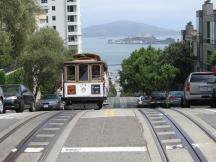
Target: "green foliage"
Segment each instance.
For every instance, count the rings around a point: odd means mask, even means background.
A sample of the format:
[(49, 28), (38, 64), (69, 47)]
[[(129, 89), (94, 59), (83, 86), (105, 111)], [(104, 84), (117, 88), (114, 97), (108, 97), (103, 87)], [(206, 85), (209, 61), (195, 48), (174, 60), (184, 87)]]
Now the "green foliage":
[(173, 66), (169, 64), (165, 64), (161, 66), (159, 72), (159, 73), (157, 77), (157, 82), (160, 88), (161, 89), (167, 91), (168, 93), (171, 89), (173, 81), (175, 78), (178, 71), (178, 69)]
[(210, 55), (209, 60), (209, 61), (212, 66), (216, 66), (216, 51), (212, 51), (214, 52)]
[(1, 28), (6, 30), (9, 34), (12, 46), (12, 49), (11, 54), (15, 57), (19, 56), (22, 53), (26, 43), (28, 36), (34, 32), (35, 30), (36, 24), (35, 13), (37, 9), (36, 5), (36, 1), (32, 0), (14, 0), (16, 1), (8, 0), (1, 0), (0, 3), (0, 20), (1, 20), (0, 24)]
[(120, 83), (123, 88), (125, 94), (126, 93), (130, 93), (143, 91), (141, 92), (150, 92), (156, 88), (157, 88), (157, 82), (156, 78), (159, 67), (158, 60), (161, 53), (162, 52), (151, 47), (150, 47), (146, 49), (143, 48), (138, 51), (134, 51), (129, 58), (124, 60), (122, 66), (122, 71), (120, 71)]
[(162, 64), (169, 64), (179, 69), (178, 75), (176, 77), (174, 83), (175, 81), (176, 85), (183, 85), (184, 82), (189, 75), (193, 70), (194, 63), (195, 59), (191, 56), (192, 50), (189, 46), (189, 44), (183, 42), (180, 42), (169, 45), (166, 49), (165, 47), (165, 49), (162, 56), (161, 55)]
[[(33, 36), (29, 39), (28, 46), (25, 52), (22, 56), (20, 60), (21, 60), (25, 73), (25, 84), (33, 90), (35, 96), (37, 96), (39, 90), (42, 88), (43, 92), (49, 93), (47, 92), (52, 93), (55, 89), (54, 85), (61, 79), (62, 65), (63, 65), (64, 57), (63, 53), (64, 51), (63, 41), (60, 37), (58, 33), (58, 32), (51, 28), (44, 28), (39, 31), (33, 34)], [(50, 89), (51, 86), (51, 91)]]
[(73, 48), (70, 48), (66, 50), (65, 54), (66, 58), (70, 59), (73, 58), (74, 55), (77, 54), (77, 49)]
[(3, 70), (0, 70), (0, 85), (4, 84), (5, 82), (5, 74)]
[(108, 96), (111, 97), (116, 97), (117, 96), (117, 92), (114, 85), (110, 82), (109, 85), (110, 85), (109, 92)]
[(0, 55), (0, 69), (2, 69), (6, 67), (13, 66), (13, 64), (11, 64), (15, 61), (14, 60), (10, 55)]
[(9, 33), (0, 28), (0, 56), (5, 55), (9, 55), (12, 50), (11, 40), (10, 37)]
[(122, 86), (123, 90), (123, 94), (144, 93), (142, 92), (151, 93), (152, 91), (159, 90), (165, 90), (165, 91), (169, 90), (176, 76), (178, 69), (173, 66), (169, 64), (161, 64), (161, 61), (162, 51), (151, 47), (149, 47), (146, 49), (143, 48), (138, 51), (134, 51), (129, 58), (124, 60), (122, 66), (122, 71), (120, 71), (120, 85)]
[(24, 82), (24, 71), (21, 67), (20, 69), (18, 69), (12, 73), (8, 75), (6, 75), (5, 83), (8, 84), (20, 84)]

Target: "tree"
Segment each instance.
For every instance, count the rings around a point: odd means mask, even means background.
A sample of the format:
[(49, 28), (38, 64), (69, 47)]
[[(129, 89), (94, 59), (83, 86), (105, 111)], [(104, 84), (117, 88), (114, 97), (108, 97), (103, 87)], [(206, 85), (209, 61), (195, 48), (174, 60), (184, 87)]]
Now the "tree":
[(9, 33), (0, 28), (0, 69), (6, 67), (10, 65), (12, 61), (12, 56), (11, 58), (10, 53), (12, 50), (12, 46)]
[(70, 48), (66, 49), (66, 50), (65, 54), (66, 58), (70, 59), (73, 58), (74, 55), (77, 54), (77, 49), (75, 48)]
[(120, 85), (122, 86), (124, 93), (129, 94), (127, 93), (141, 92), (145, 92), (149, 93), (154, 90), (157, 90), (158, 86), (157, 85), (157, 76), (160, 65), (159, 60), (160, 54), (161, 56), (161, 51), (151, 47), (150, 47), (146, 49), (143, 48), (138, 51), (134, 51), (128, 59), (123, 60), (122, 67), (122, 71), (120, 71)]
[(25, 72), (25, 79), (26, 85), (32, 89), (34, 93), (35, 97), (36, 97), (41, 87), (42, 88), (44, 92), (44, 87), (46, 90), (46, 88), (49, 83), (49, 88), (52, 87), (52, 92), (48, 91), (45, 90), (46, 93), (50, 92), (51, 93), (55, 90), (55, 86), (57, 81), (61, 79), (61, 75), (63, 62), (65, 57), (63, 53), (64, 53), (65, 49), (63, 45), (63, 41), (55, 30), (51, 28), (44, 28), (39, 31), (33, 34), (31, 38), (29, 40), (28, 45), (25, 51), (20, 60), (22, 60), (22, 64)]
[(188, 44), (183, 42), (180, 42), (169, 45), (164, 51), (162, 56), (161, 54), (161, 64), (169, 64), (179, 69), (178, 74), (175, 79), (175, 86), (177, 89), (177, 85), (181, 85), (182, 86), (186, 79), (193, 70), (194, 63), (195, 59), (191, 56), (192, 51)]
[(11, 54), (12, 54), (14, 58), (18, 56), (23, 52), (28, 36), (34, 32), (36, 27), (36, 21), (35, 17), (37, 9), (35, 0), (14, 0), (16, 1), (10, 0), (1, 0), (0, 3), (0, 28), (5, 29), (5, 31), (9, 33), (10, 38), (12, 46), (12, 49)]
[(0, 70), (0, 85), (4, 84), (5, 82), (5, 74), (3, 70)]
[(209, 63), (210, 61), (211, 66), (216, 66), (216, 51), (212, 51), (214, 52), (210, 55), (209, 59)]
[(168, 95), (168, 93), (171, 89), (172, 85), (178, 71), (178, 69), (173, 66), (169, 64), (165, 64), (161, 66), (159, 72), (159, 74), (157, 76), (157, 83), (158, 81), (157, 85), (159, 85), (160, 89), (166, 91), (167, 93)]

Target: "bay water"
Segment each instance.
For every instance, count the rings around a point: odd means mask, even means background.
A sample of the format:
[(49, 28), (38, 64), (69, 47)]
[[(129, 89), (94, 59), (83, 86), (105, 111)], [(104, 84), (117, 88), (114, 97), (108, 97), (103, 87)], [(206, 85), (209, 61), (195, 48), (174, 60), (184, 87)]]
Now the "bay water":
[[(133, 51), (138, 50), (141, 48), (146, 48), (150, 45), (146, 44), (108, 44), (108, 40), (111, 39), (120, 39), (118, 38), (104, 38), (88, 37), (84, 37), (82, 40), (82, 46), (83, 53), (94, 53), (100, 55), (103, 61), (107, 62), (109, 70), (109, 71), (114, 73), (119, 71), (120, 69), (121, 71), (121, 64), (124, 59), (128, 58)], [(169, 46), (166, 44), (152, 44), (151, 46), (156, 48), (163, 49), (167, 46)], [(180, 37), (178, 36), (174, 36), (171, 38), (177, 39)], [(163, 37), (166, 38), (168, 37)], [(158, 38), (161, 39), (163, 38)]]

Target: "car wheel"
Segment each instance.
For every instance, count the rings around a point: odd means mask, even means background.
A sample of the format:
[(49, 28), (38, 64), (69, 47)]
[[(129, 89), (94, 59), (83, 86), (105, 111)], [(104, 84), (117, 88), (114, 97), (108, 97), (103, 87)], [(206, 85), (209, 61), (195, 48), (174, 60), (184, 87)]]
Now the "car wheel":
[(189, 101), (185, 99), (184, 100), (184, 108), (190, 108), (190, 101)]
[(94, 109), (96, 110), (100, 110), (103, 106), (103, 102), (99, 102), (97, 105), (98, 107)]
[(33, 101), (31, 106), (29, 110), (30, 112), (34, 112), (35, 110), (35, 105), (34, 101)]
[(20, 113), (24, 111), (24, 104), (23, 100), (22, 100), (19, 105), (19, 108), (15, 111), (18, 113)]
[(0, 113), (4, 113), (4, 104), (2, 99), (0, 99)]

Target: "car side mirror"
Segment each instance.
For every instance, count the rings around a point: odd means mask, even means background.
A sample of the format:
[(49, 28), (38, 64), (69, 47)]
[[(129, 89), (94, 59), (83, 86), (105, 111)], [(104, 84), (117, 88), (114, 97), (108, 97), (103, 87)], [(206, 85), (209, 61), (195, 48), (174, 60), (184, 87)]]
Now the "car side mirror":
[(21, 91), (23, 92), (21, 93), (24, 93), (29, 92), (27, 91), (29, 90), (25, 89)]

